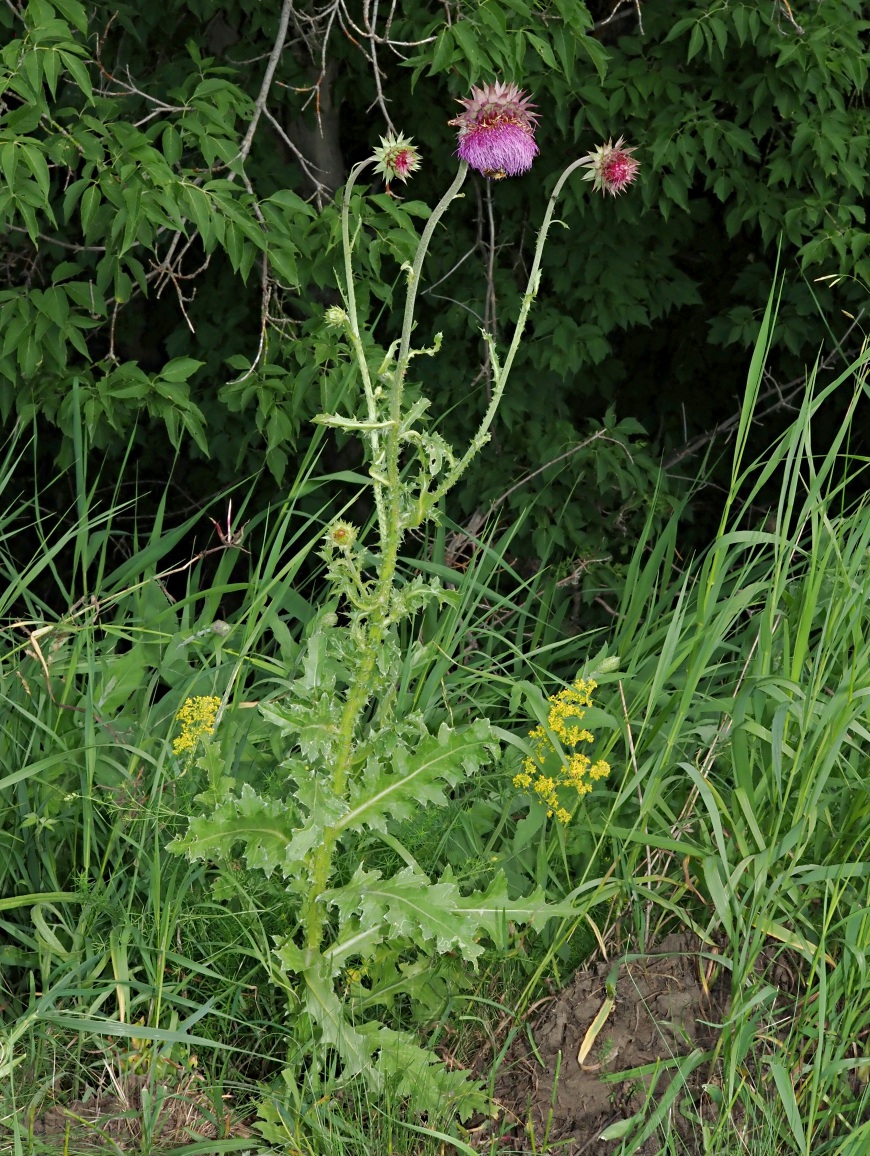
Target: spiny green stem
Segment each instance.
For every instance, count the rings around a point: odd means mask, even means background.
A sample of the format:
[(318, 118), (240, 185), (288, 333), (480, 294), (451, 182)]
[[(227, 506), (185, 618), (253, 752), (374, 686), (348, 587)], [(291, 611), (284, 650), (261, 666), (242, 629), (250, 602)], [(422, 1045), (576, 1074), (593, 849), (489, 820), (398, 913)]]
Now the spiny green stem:
[[(366, 399), (368, 421), (377, 421), (377, 409), (371, 377), (361, 337), (355, 292), (349, 224), (351, 193), (358, 177), (368, 166), (374, 163), (374, 158), (369, 158), (352, 167), (345, 186), (342, 201), (341, 224), (345, 282), (345, 292), (351, 343), (360, 371)], [(386, 512), (384, 508), (382, 489), (375, 483), (375, 501), (378, 520), (379, 533), (382, 539), (386, 529)], [(373, 459), (378, 460), (379, 435), (372, 431), (371, 438)]]
[(432, 212), (422, 233), (410, 274), (406, 298), (401, 338), (395, 373), (403, 380), (410, 358), (410, 346), (413, 327), (416, 298), (421, 278), (422, 268), (431, 238), (440, 219), (453, 200), (457, 197), (468, 173), (468, 164), (462, 161), (452, 184)]
[[(561, 175), (551, 195), (537, 239), (533, 262), (511, 344), (505, 361), (495, 374), (495, 387), (487, 410), (465, 454), (438, 487), (426, 497), (425, 508), (421, 511), (423, 518), (455, 484), (486, 441), (489, 428), (497, 412), (515, 356), (520, 344), (531, 305), (537, 294), (540, 280), (540, 268), (543, 251), (557, 201), (565, 182), (575, 169), (585, 163), (585, 157), (570, 164)], [(493, 357), (494, 368), (498, 364)]]
[[(345, 793), (353, 757), (354, 739), (360, 718), (371, 696), (376, 662), (390, 625), (391, 600), (400, 545), (402, 540), (400, 459), (401, 449), (401, 423), (404, 379), (409, 364), (415, 302), (426, 252), (440, 218), (457, 195), (467, 175), (467, 166), (463, 161), (452, 184), (433, 211), (422, 233), (410, 275), (399, 351), (389, 386), (389, 408), (391, 423), (386, 432), (386, 483), (374, 479), (381, 535), (381, 556), (372, 609), (366, 627), (366, 641), (361, 659), (345, 701), (339, 725), (331, 785), (334, 797), (342, 798)], [(322, 937), (324, 910), (318, 899), (327, 886), (336, 835), (328, 829), (314, 855), (311, 884), (304, 914), (306, 941), (309, 947), (317, 949)], [(349, 229), (349, 189), (367, 161), (351, 170), (343, 201), (342, 227), (348, 307), (353, 345), (370, 398), (369, 421), (377, 420), (373, 394), (361, 342), (354, 294)]]

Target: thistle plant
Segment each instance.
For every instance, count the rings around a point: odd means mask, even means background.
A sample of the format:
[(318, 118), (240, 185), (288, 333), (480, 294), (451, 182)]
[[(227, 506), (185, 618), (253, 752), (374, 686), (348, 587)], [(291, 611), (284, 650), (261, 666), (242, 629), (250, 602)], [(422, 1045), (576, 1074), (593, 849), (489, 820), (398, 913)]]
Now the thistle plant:
[[(571, 906), (547, 904), (541, 891), (513, 900), (501, 873), (484, 890), (465, 895), (450, 870), (431, 880), (395, 839), (395, 823), (412, 818), (420, 807), (444, 807), (452, 790), (498, 756), (497, 738), (487, 719), (432, 728), (426, 716), (397, 709), (396, 691), (402, 663), (398, 625), (432, 602), (452, 597), (436, 579), (403, 579), (397, 563), (404, 536), (436, 517), (439, 506), (487, 443), (539, 285), (541, 257), (564, 181), (589, 158), (578, 159), (561, 174), (546, 208), (512, 340), (502, 360), (491, 335), (483, 331), (493, 367), (493, 389), (476, 433), (462, 450), (452, 447), (428, 420), (430, 400), (405, 396), (411, 361), (438, 354), (441, 333), (427, 346), (414, 344), (415, 309), (428, 250), (439, 224), (461, 192), (471, 166), (494, 180), (524, 172), (537, 154), (532, 103), (515, 85), (497, 84), (472, 92), (459, 118), (459, 171), (426, 222), (413, 259), (406, 267), (406, 293), (400, 335), (382, 352), (362, 322), (355, 292), (353, 195), (360, 178), (371, 167), (388, 182), (408, 179), (420, 165), (420, 154), (409, 137), (385, 136), (372, 156), (352, 167), (341, 201), (342, 305), (327, 309), (324, 323), (341, 330), (360, 383), (358, 409), (348, 414), (322, 413), (313, 420), (362, 441), (371, 485), (373, 526), (370, 536), (343, 519), (329, 525), (321, 545), (333, 596), (310, 627), (304, 657), (286, 696), (260, 707), (286, 741), (281, 798), (266, 796), (217, 772), (209, 759), (210, 787), (199, 797), (209, 813), (193, 819), (176, 848), (200, 859), (232, 858), (241, 842), (248, 866), (279, 874), (298, 917), (274, 948), (275, 963), (295, 993), (297, 1055), (286, 1076), (292, 1083), (304, 1069), (309, 1082), (364, 1077), (373, 1091), (390, 1079), (424, 1111), (453, 1106), (463, 1115), (485, 1102), (463, 1072), (449, 1071), (407, 1035), (378, 1021), (374, 1010), (401, 995), (430, 1003), (434, 984), (464, 960), (473, 964), (505, 921), (538, 925), (549, 917), (571, 914)], [(372, 833), (398, 850), (405, 865), (387, 877), (369, 861)], [(367, 986), (345, 980), (365, 974)]]

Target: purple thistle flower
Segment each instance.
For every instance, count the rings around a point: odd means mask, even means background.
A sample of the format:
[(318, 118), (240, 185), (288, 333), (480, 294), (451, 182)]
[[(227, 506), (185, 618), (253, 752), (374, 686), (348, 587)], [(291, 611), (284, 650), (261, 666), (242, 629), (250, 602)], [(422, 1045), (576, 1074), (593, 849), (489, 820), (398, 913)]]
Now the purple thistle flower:
[(624, 138), (620, 137), (614, 146), (611, 139), (606, 144), (598, 146), (593, 152), (581, 158), (589, 172), (583, 174), (583, 179), (594, 181), (593, 190), (607, 192), (614, 196), (620, 193), (635, 180), (640, 163), (632, 156), (636, 146), (628, 147), (623, 145)]
[(532, 111), (531, 101), (516, 85), (497, 82), (481, 88), (472, 87), (472, 97), (460, 100), (465, 111), (448, 123), (459, 128), (458, 157), (487, 177), (497, 180), (527, 172), (539, 150), (533, 139), (539, 114)]

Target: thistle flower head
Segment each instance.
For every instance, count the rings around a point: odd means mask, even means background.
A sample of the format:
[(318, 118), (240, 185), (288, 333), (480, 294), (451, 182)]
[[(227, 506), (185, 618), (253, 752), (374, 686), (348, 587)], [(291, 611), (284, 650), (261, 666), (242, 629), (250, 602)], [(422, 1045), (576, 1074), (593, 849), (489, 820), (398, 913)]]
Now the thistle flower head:
[(375, 171), (384, 176), (388, 191), (391, 180), (398, 179), (404, 182), (420, 167), (420, 157), (419, 152), (412, 142), (412, 138), (406, 138), (400, 133), (396, 136), (390, 133), (381, 138), (380, 147), (374, 149), (374, 156), (377, 161)]
[(345, 311), (340, 306), (332, 305), (326, 309), (324, 316), (327, 326), (334, 328), (342, 328), (348, 319)]
[(496, 179), (517, 175), (528, 170), (539, 151), (534, 139), (538, 114), (532, 110), (531, 100), (514, 84), (498, 82), (480, 88), (472, 87), (471, 97), (460, 100), (465, 110), (448, 124), (459, 128), (457, 156), (486, 177)]
[(605, 144), (599, 146), (581, 159), (588, 171), (584, 175), (584, 179), (594, 181), (593, 189), (616, 196), (631, 184), (635, 180), (640, 163), (631, 155), (635, 150), (635, 146), (629, 147), (623, 145), (624, 138), (620, 137), (614, 145), (611, 139)]
[(356, 527), (349, 523), (342, 520), (337, 520), (331, 524), (326, 533), (325, 540), (328, 546), (339, 550), (343, 553), (348, 554), (357, 539), (358, 531)]

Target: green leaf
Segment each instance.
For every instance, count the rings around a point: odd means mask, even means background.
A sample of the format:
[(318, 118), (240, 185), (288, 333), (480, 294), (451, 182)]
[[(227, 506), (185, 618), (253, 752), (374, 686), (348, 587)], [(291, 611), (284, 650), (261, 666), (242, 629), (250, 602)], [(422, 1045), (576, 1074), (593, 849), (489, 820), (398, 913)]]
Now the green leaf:
[(173, 382), (185, 382), (200, 368), (206, 363), (186, 356), (173, 359), (164, 366), (159, 375), (164, 381)]
[(88, 33), (88, 19), (86, 9), (76, 0), (52, 0), (53, 5), (64, 17), (70, 23), (85, 37)]
[(470, 22), (461, 18), (453, 26), (453, 34), (457, 43), (467, 59), (472, 64), (475, 74), (481, 70), (483, 62), (478, 43), (478, 39)]
[(530, 895), (512, 901), (509, 897), (506, 876), (500, 871), (485, 890), (476, 892), (459, 900), (456, 908), (473, 916), (478, 925), (495, 942), (505, 941), (504, 932), (508, 922), (540, 928), (550, 918), (575, 918), (576, 910), (570, 902), (548, 903), (544, 889), (540, 886)]
[(32, 145), (21, 145), (21, 159), (30, 170), (44, 199), (48, 200), (50, 185), (50, 177), (47, 163), (40, 149)]
[(164, 130), (161, 141), (164, 154), (168, 163), (173, 166), (179, 164), (183, 152), (182, 137), (173, 125), (168, 125)]
[(338, 736), (338, 721), (335, 699), (330, 693), (324, 692), (312, 702), (287, 702), (279, 705), (271, 704), (261, 708), (264, 716), (280, 728), (283, 734), (295, 736), (303, 758), (329, 760), (334, 749)]
[(286, 244), (280, 246), (270, 246), (268, 255), (270, 263), (281, 279), (287, 286), (298, 286), (300, 282), (295, 250)]
[(400, 744), (392, 754), (392, 765), (386, 770), (376, 752), (367, 762), (361, 779), (352, 785), (349, 809), (336, 826), (340, 829), (356, 829), (366, 826), (385, 831), (387, 819), (410, 819), (418, 807), (430, 804), (442, 806), (447, 802), (445, 787), (452, 787), (490, 761), (498, 747), (489, 723), (478, 719), (468, 727), (453, 731), (445, 722), (436, 736), (429, 735), (409, 749)]
[(14, 186), (18, 159), (18, 145), (14, 142), (8, 142), (0, 145), (0, 167), (7, 183), (10, 188)]
[(704, 43), (704, 36), (702, 26), (700, 22), (696, 22), (693, 28), (690, 36), (687, 57), (687, 63), (691, 61), (696, 54), (700, 51)]
[(449, 871), (439, 883), (431, 883), (427, 876), (408, 866), (389, 879), (382, 879), (380, 871), (368, 871), (360, 864), (351, 880), (342, 887), (324, 892), (323, 900), (338, 909), (343, 922), (358, 914), (364, 927), (387, 924), (392, 935), (411, 939), (422, 947), (431, 942), (439, 953), (458, 949), (466, 960), (473, 962), (482, 954), (483, 948), (476, 940), (480, 925), (477, 919), (461, 910), (461, 894)]
[(548, 43), (540, 37), (526, 30), (525, 34), (526, 38), (530, 42), (546, 65), (555, 71), (559, 69), (552, 49)]
[(297, 863), (288, 853), (294, 833), (294, 812), (287, 802), (260, 797), (249, 784), (244, 783), (238, 795), (231, 794), (209, 814), (190, 819), (187, 834), (175, 838), (169, 845), (171, 850), (185, 854), (192, 860), (209, 860), (230, 859), (239, 843), (244, 844), (244, 855), (249, 868), (262, 870), (268, 878), (277, 868), (287, 876), (297, 869)]
[(443, 71), (452, 63), (454, 47), (451, 27), (444, 27), (438, 37), (432, 59), (431, 69), (434, 74)]
[(101, 202), (100, 189), (95, 185), (90, 185), (84, 192), (81, 199), (81, 206), (80, 215), (82, 232), (87, 238), (90, 234), (90, 226)]
[[(381, 1024), (366, 1023), (360, 1030), (367, 1036), (374, 1036), (380, 1052), (374, 1066), (383, 1081), (389, 1084), (394, 1094), (413, 1103), (417, 1112), (426, 1112), (434, 1119), (443, 1118), (445, 1113), (455, 1113), (463, 1122), (474, 1112), (488, 1113), (492, 1111), (492, 1105), (482, 1085), (474, 1079), (470, 1073), (461, 1069), (450, 1069), (431, 1051), (420, 1046), (409, 1033), (396, 1031)], [(450, 1140), (451, 1147), (457, 1146), (457, 1141)]]
[(60, 50), (59, 55), (66, 68), (89, 103), (93, 103), (93, 87), (89, 74), (85, 65), (80, 58), (70, 52)]
[(345, 1018), (345, 1006), (336, 994), (333, 985), (330, 960), (313, 949), (300, 949), (289, 938), (275, 949), (275, 955), (286, 970), (302, 976), (305, 984), (304, 1001), (306, 1010), (320, 1029), (322, 1044), (335, 1049), (343, 1061), (345, 1077), (349, 1077), (365, 1073), (370, 1086), (377, 1089), (381, 1082), (371, 1063), (371, 1054), (376, 1043), (367, 1039)]

